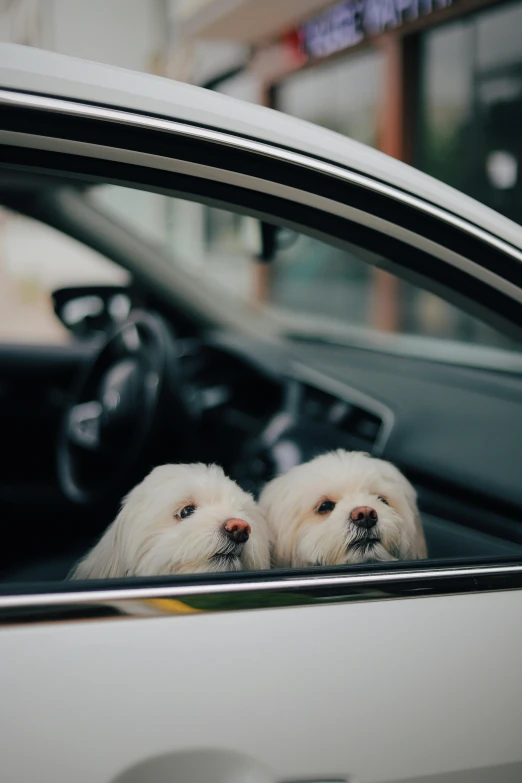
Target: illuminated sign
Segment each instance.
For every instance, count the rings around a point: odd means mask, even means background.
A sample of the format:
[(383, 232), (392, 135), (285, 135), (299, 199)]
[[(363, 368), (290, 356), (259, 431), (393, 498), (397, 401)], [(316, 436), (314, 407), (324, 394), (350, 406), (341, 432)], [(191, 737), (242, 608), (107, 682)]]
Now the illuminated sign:
[(302, 48), (309, 57), (316, 58), (328, 56), (338, 51), (354, 46), (368, 36), (377, 35), (452, 4), (453, 0), (345, 0), (328, 9), (300, 27), (299, 32)]

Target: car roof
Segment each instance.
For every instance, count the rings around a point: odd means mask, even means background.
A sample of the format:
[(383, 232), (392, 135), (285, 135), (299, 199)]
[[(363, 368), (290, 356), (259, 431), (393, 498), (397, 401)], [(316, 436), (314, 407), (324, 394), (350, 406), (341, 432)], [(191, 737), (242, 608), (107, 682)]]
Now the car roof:
[(102, 105), (165, 117), (255, 139), (265, 143), (287, 147), (320, 158), (378, 180), (445, 209), (475, 224), (517, 247), (522, 249), (522, 227), (473, 199), (421, 172), (380, 152), (337, 133), (271, 109), (248, 103), (199, 87), (159, 77), (14, 44), (0, 44), (0, 87)]

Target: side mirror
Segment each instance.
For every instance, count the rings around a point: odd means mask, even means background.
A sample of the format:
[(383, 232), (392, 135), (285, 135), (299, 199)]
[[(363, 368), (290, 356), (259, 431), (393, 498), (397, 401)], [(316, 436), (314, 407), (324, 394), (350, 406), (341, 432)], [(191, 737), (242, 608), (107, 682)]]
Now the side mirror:
[(265, 262), (271, 262), (279, 250), (285, 250), (295, 243), (299, 239), (299, 234), (292, 230), (278, 227), (251, 217), (243, 217), (241, 223), (241, 240), (242, 246), (245, 252), (252, 257)]
[(52, 297), (55, 314), (70, 332), (80, 339), (90, 339), (105, 333), (114, 326), (124, 321), (132, 310), (133, 305), (129, 289), (115, 286), (84, 286), (80, 287), (71, 287), (59, 289), (53, 292)]

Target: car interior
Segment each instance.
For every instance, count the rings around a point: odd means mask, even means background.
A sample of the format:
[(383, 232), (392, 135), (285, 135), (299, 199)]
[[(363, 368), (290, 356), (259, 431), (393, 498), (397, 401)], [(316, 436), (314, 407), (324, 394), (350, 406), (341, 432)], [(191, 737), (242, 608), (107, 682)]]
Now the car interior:
[[(0, 204), (6, 214), (43, 224), (103, 256), (126, 273), (125, 282), (64, 285), (48, 292), (53, 314), (69, 337), (58, 343), (2, 340), (0, 347), (0, 427), (4, 457), (0, 479), (0, 506), (6, 541), (0, 552), (1, 589), (23, 592), (31, 584), (63, 581), (78, 558), (97, 540), (117, 513), (123, 495), (156, 464), (187, 461), (217, 462), (242, 486), (256, 495), (268, 479), (296, 464), (335, 448), (364, 451), (395, 463), (416, 487), (431, 563), (519, 558), (522, 551), (522, 355), (516, 341), (465, 316), (460, 319), (462, 342), (401, 334), (380, 334), (352, 326), (368, 303), (362, 285), (374, 259), (371, 251), (356, 245), (349, 251), (256, 217), (178, 197), (170, 247), (151, 235), (149, 214), (138, 209), (142, 222), (129, 219), (129, 204), (140, 195), (138, 191), (5, 168), (0, 174)], [(259, 285), (273, 269), (274, 295), (266, 306), (249, 300), (247, 271), (254, 270)], [(199, 208), (202, 251), (182, 231)], [(117, 395), (122, 403), (113, 416), (96, 408), (101, 395)], [(177, 253), (194, 260), (191, 269), (172, 259)], [(166, 201), (167, 195), (141, 194)], [(350, 268), (347, 282), (339, 282)]]

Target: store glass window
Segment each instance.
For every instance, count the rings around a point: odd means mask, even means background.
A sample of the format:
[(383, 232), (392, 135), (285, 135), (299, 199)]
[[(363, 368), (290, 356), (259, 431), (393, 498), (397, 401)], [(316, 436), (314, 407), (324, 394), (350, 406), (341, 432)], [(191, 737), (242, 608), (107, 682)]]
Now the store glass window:
[[(471, 15), (461, 20), (428, 31), (421, 36), (421, 73), (419, 87), (420, 118), (416, 163), (422, 170), (484, 203), (517, 222), (522, 223), (522, 181), (520, 170), (522, 163), (522, 2), (506, 4)], [(404, 284), (402, 296), (403, 321), (413, 333), (437, 332), (458, 335), (459, 339), (474, 342), (492, 339), (487, 328), (444, 303)]]
[(520, 66), (522, 62), (522, 3), (506, 5), (484, 12), (476, 17), (476, 60), (478, 68), (482, 71), (494, 68), (516, 65)]
[(484, 10), (465, 19), (425, 32), (421, 39), (422, 69), (419, 87), (420, 103), (420, 122), (416, 163), (422, 170), (472, 196), (517, 222), (522, 223), (522, 179), (520, 173), (522, 162), (522, 1)]
[(429, 31), (422, 39), (421, 120), (421, 141), (419, 167), (431, 175), (464, 192), (471, 193), (473, 188), (470, 181), (473, 162), (469, 154), (472, 114), (473, 90), (472, 30), (468, 24), (459, 22)]
[(514, 220), (522, 223), (522, 182), (520, 170), (522, 165), (522, 2), (481, 14), (476, 21), (476, 72), (475, 93), (477, 116), (477, 124), (480, 128), (479, 147), (480, 198), (490, 206)]

